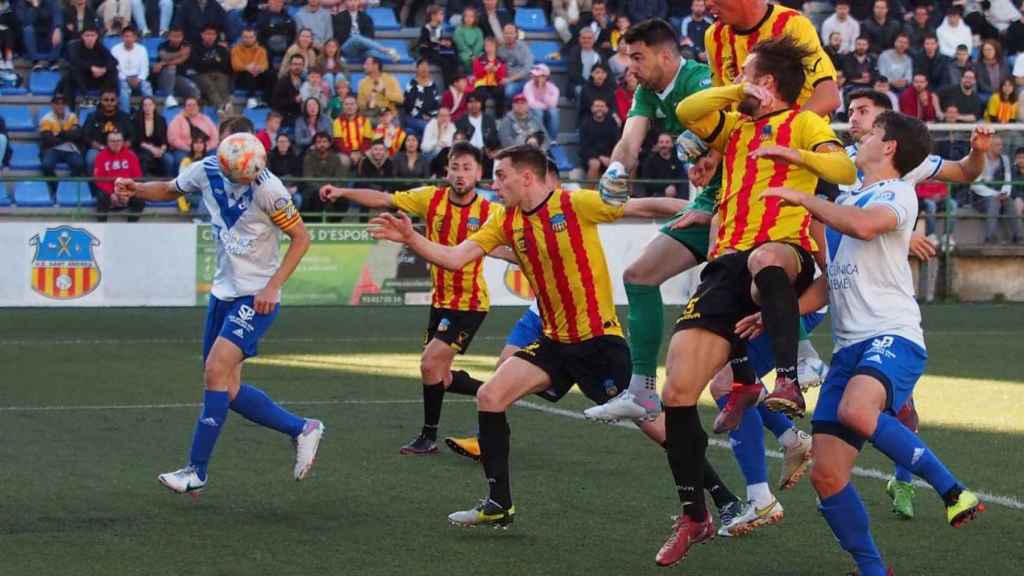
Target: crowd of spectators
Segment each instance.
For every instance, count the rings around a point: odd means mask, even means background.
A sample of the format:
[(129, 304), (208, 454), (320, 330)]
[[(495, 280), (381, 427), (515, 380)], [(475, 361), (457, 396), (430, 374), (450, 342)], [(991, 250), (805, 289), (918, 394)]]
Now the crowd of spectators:
[[(43, 172), (49, 176), (65, 165), (73, 175), (110, 173), (136, 165), (147, 175), (168, 176), (217, 147), (217, 130), (212, 116), (235, 113), (234, 95), (241, 94), (244, 109), (271, 108), (260, 135), (278, 175), (321, 178), (370, 177), (386, 190), (400, 185), (383, 181), (395, 177), (417, 180), (442, 176), (448, 146), (465, 139), (493, 154), (500, 147), (531, 141), (556, 155), (563, 131), (579, 133), (578, 175), (594, 181), (607, 166), (637, 86), (621, 36), (631, 23), (650, 18), (667, 18), (678, 32), (683, 57), (706, 61), (704, 35), (713, 22), (704, 0), (448, 0), (437, 6), (429, 0), (286, 0), (0, 0), (0, 74), (13, 71), (15, 54), (29, 60), (33, 70), (62, 70), (62, 79), (50, 111), (40, 121)], [(1024, 87), (1024, 18), (1012, 0), (941, 0), (926, 3), (913, 0), (837, 0), (811, 3), (781, 0), (811, 17), (837, 70), (842, 96), (857, 88), (872, 87), (888, 93), (895, 109), (930, 122), (1008, 124), (1024, 117), (1018, 92)], [(650, 134), (636, 176), (678, 183), (638, 186), (638, 195), (687, 197), (686, 169), (674, 155), (673, 134)], [(515, 23), (515, 10), (524, 6), (544, 8), (558, 40), (564, 76), (556, 81), (547, 65), (536, 61), (525, 34)], [(414, 77), (401, 83), (396, 75), (400, 52), (379, 38), (367, 5), (391, 7), (404, 27), (420, 29), (408, 42), (416, 61)], [(959, 198), (988, 214), (1021, 214), (1024, 198), (1000, 193)], [(967, 151), (966, 133), (937, 138), (941, 154), (957, 158)], [(295, 201), (309, 209), (322, 208), (312, 185), (294, 187)], [(955, 208), (952, 198), (921, 198), (931, 214)], [(1018, 175), (1018, 162), (1004, 161), (1006, 170), (985, 176)], [(1008, 150), (1024, 144), (1007, 136)], [(845, 104), (837, 111), (836, 120), (844, 120)], [(152, 62), (146, 44), (157, 46)], [(1020, 241), (1019, 223), (1011, 238)]]

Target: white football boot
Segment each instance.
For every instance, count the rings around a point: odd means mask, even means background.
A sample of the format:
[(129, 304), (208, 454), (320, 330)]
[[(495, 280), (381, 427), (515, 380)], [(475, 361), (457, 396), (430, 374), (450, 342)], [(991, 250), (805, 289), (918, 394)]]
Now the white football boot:
[(325, 432), (325, 427), (321, 421), (313, 419), (308, 419), (301, 434), (293, 440), (296, 456), (294, 471), (294, 477), (297, 482), (307, 478), (314, 464), (319, 444)]
[(176, 471), (158, 475), (159, 482), (172, 491), (179, 494), (197, 494), (205, 488), (207, 480), (201, 480), (194, 466), (190, 465)]

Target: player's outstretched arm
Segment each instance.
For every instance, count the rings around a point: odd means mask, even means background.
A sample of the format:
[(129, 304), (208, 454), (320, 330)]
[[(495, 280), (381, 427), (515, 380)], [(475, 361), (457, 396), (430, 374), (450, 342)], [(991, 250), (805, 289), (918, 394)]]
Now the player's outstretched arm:
[(687, 200), (675, 198), (631, 198), (625, 203), (623, 217), (626, 218), (665, 218), (673, 216), (677, 213), (685, 208), (688, 204)]
[(632, 171), (637, 164), (642, 145), (646, 137), (650, 124), (650, 120), (642, 116), (634, 116), (626, 119), (623, 128), (622, 133), (610, 156), (610, 165), (620, 164), (625, 175)]
[(254, 307), (257, 313), (262, 314), (271, 313), (278, 300), (278, 295), (283, 286), (294, 272), (308, 250), (311, 243), (310, 236), (301, 218), (296, 223), (282, 231), (290, 237), (290, 244), (277, 270), (268, 283), (254, 298)]
[(812, 111), (826, 119), (838, 108), (841, 103), (839, 89), (835, 80), (821, 80), (815, 86), (811, 96), (802, 107), (802, 109)]
[(878, 205), (865, 208), (854, 206), (844, 206), (794, 190), (785, 188), (769, 188), (762, 193), (763, 198), (779, 198), (786, 204), (804, 207), (819, 221), (843, 234), (860, 240), (869, 241), (880, 235), (894, 230), (899, 225), (896, 213), (888, 207)]
[(375, 190), (370, 189), (348, 188), (337, 187), (329, 185), (325, 185), (320, 190), (320, 199), (324, 202), (328, 202), (343, 198), (354, 202), (362, 206), (372, 209), (389, 209), (394, 208), (393, 195)]
[(952, 161), (944, 160), (934, 178), (946, 182), (968, 184), (974, 182), (982, 173), (986, 165), (986, 159), (994, 132), (989, 126), (979, 125), (974, 128), (971, 138), (971, 149), (968, 155), (958, 161)]
[(695, 129), (698, 122), (715, 113), (731, 107), (742, 100), (749, 93), (759, 98), (764, 102), (773, 100), (771, 95), (757, 86), (742, 83), (725, 86), (710, 88), (696, 92), (681, 101), (676, 108), (676, 114), (679, 121), (686, 127), (702, 138), (706, 138), (714, 128), (713, 123), (708, 130)]
[(173, 180), (167, 181), (138, 182), (130, 178), (116, 178), (114, 185), (114, 196), (120, 205), (125, 205), (131, 197), (135, 197), (150, 201), (163, 201), (176, 200), (181, 194)]
[(486, 255), (485, 250), (478, 243), (468, 240), (454, 246), (446, 246), (432, 242), (415, 231), (409, 218), (406, 214), (400, 212), (397, 216), (389, 213), (381, 214), (371, 220), (371, 235), (376, 239), (403, 243), (430, 263), (452, 271), (459, 271), (471, 262), (478, 260)]
[(816, 147), (814, 151), (775, 145), (767, 145), (759, 147), (750, 154), (750, 158), (763, 158), (786, 162), (803, 167), (813, 172), (822, 179), (835, 184), (848, 185), (853, 184), (856, 180), (856, 167), (843, 148), (831, 142), (827, 142)]

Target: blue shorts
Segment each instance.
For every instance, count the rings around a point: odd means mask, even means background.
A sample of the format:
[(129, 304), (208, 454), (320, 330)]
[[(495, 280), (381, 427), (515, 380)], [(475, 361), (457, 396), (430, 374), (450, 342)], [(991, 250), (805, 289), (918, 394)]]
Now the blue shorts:
[(540, 339), (542, 335), (542, 321), (539, 315), (528, 308), (514, 326), (506, 340), (506, 345), (520, 348), (524, 348), (530, 344)]
[(203, 357), (205, 361), (216, 339), (222, 337), (237, 345), (242, 351), (245, 358), (256, 356), (259, 341), (272, 324), (280, 309), (280, 303), (276, 304), (271, 314), (257, 314), (253, 306), (254, 296), (241, 297), (231, 301), (221, 300), (210, 294), (203, 341)]
[[(747, 352), (748, 360), (758, 378), (762, 378), (775, 368), (774, 354), (771, 347), (771, 340), (767, 334), (763, 334), (747, 343)], [(805, 332), (809, 334), (827, 317), (825, 313), (814, 312), (800, 317)]]
[(838, 409), (848, 383), (855, 375), (864, 374), (879, 380), (886, 388), (887, 394), (885, 411), (895, 415), (909, 399), (918, 380), (923, 373), (927, 359), (927, 352), (919, 345), (903, 337), (882, 335), (841, 349), (832, 356), (830, 370), (821, 390), (813, 416), (812, 423), (839, 423)]

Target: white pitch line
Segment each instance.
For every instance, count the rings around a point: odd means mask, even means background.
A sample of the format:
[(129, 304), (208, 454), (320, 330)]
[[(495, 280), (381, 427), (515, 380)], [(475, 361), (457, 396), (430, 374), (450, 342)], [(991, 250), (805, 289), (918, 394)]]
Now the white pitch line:
[[(166, 409), (200, 408), (202, 403), (161, 403), (157, 404), (68, 405), (0, 406), (0, 412), (33, 412), (40, 413), (53, 412)], [(340, 400), (280, 401), (281, 405), (304, 406), (420, 404), (422, 399), (395, 399), (387, 400), (352, 399)], [(514, 405), (547, 414), (562, 416), (578, 420), (586, 420), (582, 413), (562, 409), (551, 406), (520, 400)], [(985, 502), (1017, 510), (1024, 510), (1024, 503), (1019, 498), (994, 494), (975, 490), (975, 494)], [(853, 475), (880, 480), (888, 480), (891, 475), (877, 469), (854, 467)], [(732, 448), (728, 442), (709, 437), (709, 445), (724, 449)], [(636, 430), (636, 426), (630, 422), (616, 422), (613, 426)], [(449, 403), (474, 403), (474, 399), (452, 398), (445, 401)], [(781, 452), (774, 450), (765, 450), (768, 456), (778, 459), (783, 457)], [(928, 483), (915, 479), (914, 484), (921, 487), (928, 487)]]
[[(544, 413), (562, 416), (578, 420), (587, 420), (581, 413), (527, 401), (521, 400), (516, 402), (517, 406)], [(1015, 497), (992, 494), (984, 491), (972, 490), (979, 498), (987, 503), (1000, 505), (1011, 509), (1024, 510), (1024, 501)], [(892, 475), (877, 469), (870, 468), (854, 467), (852, 473), (856, 476), (887, 481)], [(709, 444), (715, 447), (732, 450), (729, 442), (709, 437)], [(618, 427), (639, 430), (632, 422), (617, 422), (612, 425)], [(773, 458), (782, 459), (783, 455), (780, 451), (772, 450), (766, 450), (766, 454)], [(913, 482), (916, 486), (927, 488), (931, 487), (925, 482), (915, 478)]]

